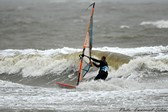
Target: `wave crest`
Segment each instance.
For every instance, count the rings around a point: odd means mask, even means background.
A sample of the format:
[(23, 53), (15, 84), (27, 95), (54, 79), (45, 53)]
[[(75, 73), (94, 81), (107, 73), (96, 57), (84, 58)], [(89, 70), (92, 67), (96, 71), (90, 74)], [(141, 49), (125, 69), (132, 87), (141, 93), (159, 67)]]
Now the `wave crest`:
[(152, 25), (158, 28), (168, 28), (168, 20), (160, 20), (156, 21), (145, 21), (139, 24), (144, 26), (147, 25)]

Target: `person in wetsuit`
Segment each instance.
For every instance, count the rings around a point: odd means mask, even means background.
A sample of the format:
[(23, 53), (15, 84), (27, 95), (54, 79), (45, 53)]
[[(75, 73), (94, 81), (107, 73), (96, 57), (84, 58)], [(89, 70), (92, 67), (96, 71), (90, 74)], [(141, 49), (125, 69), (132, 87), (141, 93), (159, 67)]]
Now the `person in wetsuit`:
[[(108, 63), (106, 62), (106, 58), (107, 57), (103, 56), (102, 55), (101, 60), (98, 60), (94, 58), (90, 57), (91, 60), (93, 60), (93, 65), (99, 68), (100, 68), (97, 76), (96, 76), (94, 80), (96, 80), (100, 79), (105, 80), (107, 78), (108, 74)], [(96, 63), (95, 64), (95, 62), (96, 62)], [(97, 64), (98, 63), (100, 64)]]

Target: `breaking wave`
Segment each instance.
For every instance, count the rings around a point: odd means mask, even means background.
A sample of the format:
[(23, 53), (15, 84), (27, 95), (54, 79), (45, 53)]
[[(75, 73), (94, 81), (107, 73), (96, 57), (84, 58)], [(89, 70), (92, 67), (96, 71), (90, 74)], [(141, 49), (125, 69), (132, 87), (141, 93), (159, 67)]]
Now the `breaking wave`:
[[(108, 90), (134, 89), (155, 88), (167, 88), (168, 76), (168, 46), (155, 46), (153, 47), (127, 48), (113, 48), (109, 47), (97, 48), (93, 48), (92, 56), (98, 58), (99, 58), (103, 55), (105, 55), (109, 64), (110, 69), (107, 81), (97, 81), (91, 80), (97, 75), (98, 69), (94, 67), (92, 67), (89, 73), (84, 77), (84, 81), (77, 88), (84, 89), (95, 89), (95, 90), (104, 88)], [(79, 55), (82, 50), (80, 49), (69, 48), (65, 47), (65, 48), (45, 50), (25, 49), (27, 50), (12, 50), (14, 49), (2, 50), (0, 52), (0, 80), (35, 86), (55, 87), (55, 81), (62, 81), (67, 83), (76, 84), (78, 67), (79, 65)]]

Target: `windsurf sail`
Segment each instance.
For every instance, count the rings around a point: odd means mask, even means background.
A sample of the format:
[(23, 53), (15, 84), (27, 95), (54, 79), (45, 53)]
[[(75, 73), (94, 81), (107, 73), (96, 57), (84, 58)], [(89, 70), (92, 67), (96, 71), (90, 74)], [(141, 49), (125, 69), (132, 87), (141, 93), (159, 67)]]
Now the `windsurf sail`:
[(82, 55), (80, 57), (79, 72), (78, 76), (78, 80), (77, 84), (78, 86), (79, 82), (81, 82), (83, 78), (88, 72), (91, 66), (91, 60), (87, 57), (91, 57), (92, 43), (92, 38), (93, 32), (92, 34), (93, 28), (93, 16), (94, 12), (95, 2), (93, 3), (88, 7), (91, 7), (92, 5), (92, 9), (90, 15), (90, 19), (89, 21), (87, 30), (85, 39), (83, 47)]

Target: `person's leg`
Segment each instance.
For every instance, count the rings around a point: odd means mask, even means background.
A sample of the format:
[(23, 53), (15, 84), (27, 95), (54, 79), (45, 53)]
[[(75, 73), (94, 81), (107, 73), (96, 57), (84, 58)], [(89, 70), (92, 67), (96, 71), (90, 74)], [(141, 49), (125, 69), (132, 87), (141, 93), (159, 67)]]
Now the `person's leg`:
[(99, 75), (100, 79), (105, 80), (107, 78), (108, 74), (107, 72), (101, 71), (100, 76)]
[(107, 73), (105, 73), (101, 75), (101, 79), (105, 80), (107, 77)]
[(99, 73), (95, 78), (94, 80), (102, 79), (101, 78), (101, 77)]

